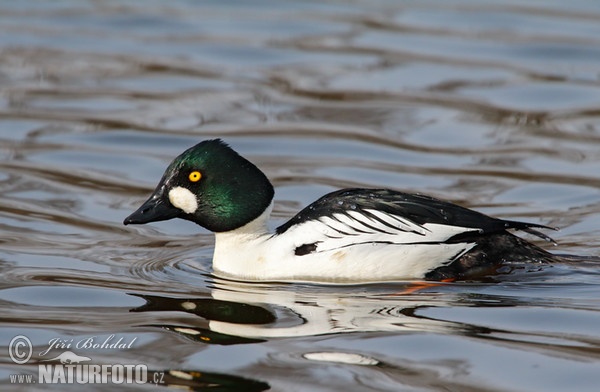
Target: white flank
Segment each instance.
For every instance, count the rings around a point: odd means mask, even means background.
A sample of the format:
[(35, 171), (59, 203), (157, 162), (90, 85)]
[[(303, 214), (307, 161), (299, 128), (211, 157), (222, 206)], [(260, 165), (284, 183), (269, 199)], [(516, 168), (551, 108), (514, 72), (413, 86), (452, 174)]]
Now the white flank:
[(180, 209), (189, 214), (193, 213), (197, 210), (198, 204), (197, 200), (194, 194), (189, 190), (185, 188), (181, 187), (176, 187), (171, 189), (168, 194), (169, 200), (173, 206)]
[[(385, 220), (386, 224), (355, 214), (334, 214), (333, 218), (323, 217), (293, 226), (281, 234), (269, 234), (266, 225), (270, 212), (268, 208), (261, 216), (241, 228), (226, 233), (217, 233), (213, 263), (215, 273), (227, 276), (251, 280), (305, 281), (322, 282), (351, 282), (386, 281), (423, 278), (427, 272), (450, 263), (472, 248), (476, 244), (471, 242), (452, 243), (448, 244), (443, 242), (459, 233), (475, 231), (477, 229), (439, 224), (419, 225), (397, 216), (378, 211), (375, 215), (380, 219)], [(308, 244), (315, 244), (315, 249), (299, 255), (295, 254), (296, 248)]]

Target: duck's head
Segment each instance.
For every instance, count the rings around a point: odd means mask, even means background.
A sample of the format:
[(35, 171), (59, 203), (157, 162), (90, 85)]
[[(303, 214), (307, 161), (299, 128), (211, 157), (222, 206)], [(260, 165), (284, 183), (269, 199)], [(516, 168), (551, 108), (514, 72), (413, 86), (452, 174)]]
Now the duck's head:
[(253, 164), (239, 155), (220, 139), (204, 141), (190, 148), (173, 160), (166, 170), (155, 190), (149, 198), (140, 208), (125, 219), (124, 224), (142, 224), (176, 218), (180, 218), (192, 221), (214, 232), (223, 232), (238, 228), (255, 219), (269, 207), (274, 193), (273, 187), (265, 175)]

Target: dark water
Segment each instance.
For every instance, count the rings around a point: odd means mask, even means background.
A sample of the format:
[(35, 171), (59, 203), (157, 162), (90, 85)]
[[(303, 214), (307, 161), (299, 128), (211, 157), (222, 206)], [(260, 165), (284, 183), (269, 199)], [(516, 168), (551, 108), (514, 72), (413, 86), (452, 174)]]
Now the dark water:
[[(310, 2), (66, 1), (44, 2), (0, 2), (0, 276), (2, 390), (47, 389), (47, 385), (9, 385), (11, 374), (38, 374), (38, 364), (65, 351), (58, 347), (41, 356), (54, 338), (73, 342), (72, 351), (99, 364), (143, 364), (170, 383), (214, 390), (341, 391), (597, 391), (600, 380), (600, 237), (600, 3), (593, 1)], [(553, 236), (559, 245), (539, 243), (554, 252), (589, 256), (589, 260), (548, 266), (518, 266), (490, 280), (439, 285), (399, 296), (408, 284), (337, 286), (229, 283), (210, 276), (213, 235), (188, 222), (173, 221), (139, 227), (124, 227), (120, 222), (148, 196), (170, 159), (198, 141), (220, 136), (263, 169), (277, 187), (273, 227), (324, 193), (345, 186), (386, 187), (432, 194), (493, 215), (561, 227)], [(25, 366), (12, 363), (6, 348), (13, 337), (22, 333), (34, 343), (33, 356)], [(92, 337), (101, 342), (111, 337), (132, 343), (129, 348), (74, 348), (75, 344)], [(132, 389), (156, 389), (153, 385), (120, 385)]]

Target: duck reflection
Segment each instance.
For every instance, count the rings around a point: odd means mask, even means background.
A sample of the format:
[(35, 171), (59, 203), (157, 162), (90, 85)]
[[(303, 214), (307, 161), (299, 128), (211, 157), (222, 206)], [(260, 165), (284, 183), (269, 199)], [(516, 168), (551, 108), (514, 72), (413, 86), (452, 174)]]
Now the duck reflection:
[(261, 284), (230, 281), (214, 278), (211, 294), (212, 298), (178, 298), (152, 295), (132, 294), (145, 300), (145, 304), (130, 311), (135, 312), (183, 312), (198, 316), (203, 320), (194, 326), (173, 324), (151, 325), (177, 333), (197, 342), (223, 345), (261, 342), (273, 338), (293, 337), (356, 332), (395, 331), (421, 331), (463, 333), (485, 333), (484, 328), (443, 320), (438, 320), (417, 314), (420, 308), (447, 306), (447, 302), (439, 294), (423, 292), (401, 295), (397, 286), (375, 289), (370, 286), (324, 286)]
[[(184, 318), (171, 314), (157, 323), (148, 325), (172, 332), (198, 343), (214, 345), (230, 345), (258, 343), (278, 338), (299, 337), (357, 332), (405, 332), (424, 331), (457, 334), (488, 334), (490, 330), (477, 326), (431, 318), (423, 315), (425, 308), (449, 306), (449, 300), (456, 306), (457, 300), (451, 291), (435, 292), (405, 290), (412, 284), (334, 286), (287, 284), (247, 283), (212, 278), (210, 296), (180, 298), (156, 295), (130, 294), (145, 300), (146, 304), (130, 310), (134, 312), (179, 312), (198, 317)], [(167, 370), (157, 373), (166, 375), (163, 385), (184, 387), (193, 390), (205, 390), (206, 386), (220, 390), (236, 390), (259, 391), (271, 388), (270, 382), (231, 375), (197, 371)], [(382, 371), (387, 369), (384, 363), (357, 353), (332, 351), (303, 353), (302, 358), (311, 362), (321, 361), (360, 365), (373, 365)], [(275, 377), (275, 382), (282, 382)]]

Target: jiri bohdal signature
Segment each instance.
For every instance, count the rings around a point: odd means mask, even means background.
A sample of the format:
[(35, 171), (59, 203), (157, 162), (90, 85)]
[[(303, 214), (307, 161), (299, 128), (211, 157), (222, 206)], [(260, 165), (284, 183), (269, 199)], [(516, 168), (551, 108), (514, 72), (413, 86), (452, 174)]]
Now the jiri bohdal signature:
[(54, 338), (49, 340), (48, 347), (45, 351), (40, 352), (39, 356), (44, 356), (53, 349), (60, 349), (65, 350), (74, 348), (79, 349), (104, 349), (108, 350), (115, 349), (119, 350), (132, 348), (133, 344), (137, 340), (137, 336), (128, 341), (123, 337), (119, 337), (116, 341), (114, 333), (105, 338), (101, 338), (97, 336), (93, 336), (75, 341), (75, 339)]

